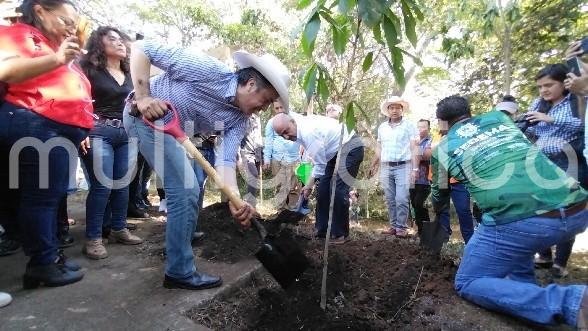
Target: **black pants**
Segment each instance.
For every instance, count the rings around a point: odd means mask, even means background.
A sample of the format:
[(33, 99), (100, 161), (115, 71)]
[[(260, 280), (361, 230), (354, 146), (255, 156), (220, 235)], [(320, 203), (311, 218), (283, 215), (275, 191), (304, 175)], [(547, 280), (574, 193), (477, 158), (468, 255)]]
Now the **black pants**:
[[(349, 236), (349, 195), (350, 185), (358, 174), (359, 168), (364, 156), (364, 146), (354, 147), (358, 144), (349, 144), (354, 148), (346, 150), (347, 145), (343, 147), (343, 154), (341, 154), (346, 156), (340, 160), (339, 170), (337, 175), (336, 182), (331, 235), (333, 237)], [(324, 175), (320, 179), (317, 190), (316, 221), (315, 228), (318, 234), (323, 234), (327, 233), (331, 192), (331, 180), (334, 174), (336, 159), (336, 154), (327, 164)], [(346, 169), (349, 176), (341, 177), (342, 169)]]
[(415, 221), (417, 225), (419, 235), (421, 232), (423, 222), (430, 222), (429, 214), (427, 209), (424, 204), (431, 191), (430, 185), (420, 184), (415, 184), (414, 189), (410, 189), (410, 201), (415, 213)]

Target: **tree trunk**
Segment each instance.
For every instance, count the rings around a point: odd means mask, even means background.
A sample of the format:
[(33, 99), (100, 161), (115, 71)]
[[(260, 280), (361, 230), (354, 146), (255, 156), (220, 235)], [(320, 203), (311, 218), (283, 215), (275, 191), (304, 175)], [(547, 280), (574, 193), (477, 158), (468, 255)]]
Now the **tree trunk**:
[(323, 268), (321, 291), (321, 297), (320, 306), (324, 311), (326, 308), (326, 288), (327, 284), (328, 264), (328, 260), (329, 242), (331, 231), (333, 216), (334, 201), (335, 195), (337, 178), (340, 161), (342, 147), (343, 137), (345, 132), (346, 126), (342, 124), (341, 127), (341, 135), (340, 133), (338, 152), (336, 158), (335, 169), (334, 169), (331, 181), (331, 192), (329, 209), (329, 213), (328, 226), (326, 235), (325, 240), (325, 244), (323, 258), (324, 263)]
[(504, 84), (503, 89), (504, 95), (511, 95), (512, 73), (512, 49), (511, 30), (511, 26), (504, 17), (504, 36), (503, 47), (504, 53), (503, 57), (504, 67), (504, 73), (503, 82)]

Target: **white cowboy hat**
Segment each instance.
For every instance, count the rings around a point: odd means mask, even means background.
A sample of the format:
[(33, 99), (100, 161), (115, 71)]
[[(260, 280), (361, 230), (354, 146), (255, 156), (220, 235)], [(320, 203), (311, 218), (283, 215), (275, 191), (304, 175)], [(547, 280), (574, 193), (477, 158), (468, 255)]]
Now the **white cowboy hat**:
[(251, 67), (255, 69), (267, 79), (278, 93), (285, 110), (289, 109), (289, 101), (288, 88), (290, 84), (290, 73), (284, 64), (273, 55), (267, 53), (259, 57), (241, 49), (233, 54), (233, 58), (237, 64), (241, 69)]
[(392, 96), (392, 97), (384, 101), (381, 105), (381, 113), (389, 118), (388, 107), (393, 104), (398, 104), (402, 106), (404, 112), (410, 111), (409, 110), (409, 103), (400, 97), (396, 96)]

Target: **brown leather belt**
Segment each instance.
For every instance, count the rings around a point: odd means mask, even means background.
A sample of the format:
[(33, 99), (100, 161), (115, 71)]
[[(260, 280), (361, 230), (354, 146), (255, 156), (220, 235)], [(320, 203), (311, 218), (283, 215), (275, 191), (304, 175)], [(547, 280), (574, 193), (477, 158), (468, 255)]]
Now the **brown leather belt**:
[[(588, 200), (584, 200), (584, 201), (578, 203), (571, 206), (566, 207), (563, 211), (563, 215), (567, 217), (568, 216), (572, 216), (585, 209), (586, 206), (588, 202)], [(551, 218), (561, 218), (562, 216), (560, 209), (556, 209), (542, 214), (538, 216), (540, 217)]]

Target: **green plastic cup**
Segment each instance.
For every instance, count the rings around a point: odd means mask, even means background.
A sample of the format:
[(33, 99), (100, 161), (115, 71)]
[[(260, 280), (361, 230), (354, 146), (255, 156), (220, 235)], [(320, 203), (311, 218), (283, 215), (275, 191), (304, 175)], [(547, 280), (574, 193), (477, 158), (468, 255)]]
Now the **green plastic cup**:
[(296, 175), (305, 186), (308, 182), (311, 177), (313, 167), (311, 163), (309, 162), (302, 162), (296, 167), (295, 172)]

